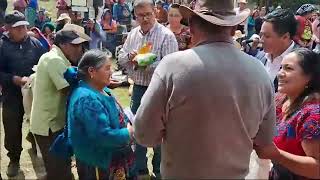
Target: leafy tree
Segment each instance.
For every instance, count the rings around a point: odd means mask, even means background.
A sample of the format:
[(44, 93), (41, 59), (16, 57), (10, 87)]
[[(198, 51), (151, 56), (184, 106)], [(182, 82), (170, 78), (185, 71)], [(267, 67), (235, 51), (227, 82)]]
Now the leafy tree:
[(289, 8), (295, 11), (296, 10), (302, 5), (307, 3), (312, 4), (319, 4), (319, 0), (249, 0), (250, 4), (251, 3), (257, 4), (256, 5), (261, 7), (266, 5), (266, 1), (267, 1), (272, 5), (275, 7), (277, 7), (279, 5), (283, 8)]

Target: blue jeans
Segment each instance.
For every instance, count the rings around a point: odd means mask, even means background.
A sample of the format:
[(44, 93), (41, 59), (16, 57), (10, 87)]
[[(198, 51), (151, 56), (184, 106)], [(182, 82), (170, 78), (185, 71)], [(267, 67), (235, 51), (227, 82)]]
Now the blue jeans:
[[(142, 146), (138, 144), (136, 144), (136, 148), (134, 153), (135, 155), (135, 164), (133, 169), (133, 173), (136, 175), (141, 175), (148, 174), (147, 161), (146, 152), (147, 154), (147, 148)], [(131, 101), (131, 110), (135, 115), (140, 105), (141, 99), (148, 87), (146, 86), (142, 86), (134, 84), (133, 89)], [(156, 176), (156, 177), (160, 179), (160, 172), (161, 152), (161, 148), (160, 146), (156, 148), (154, 148), (154, 154), (152, 163), (153, 167), (153, 171)]]

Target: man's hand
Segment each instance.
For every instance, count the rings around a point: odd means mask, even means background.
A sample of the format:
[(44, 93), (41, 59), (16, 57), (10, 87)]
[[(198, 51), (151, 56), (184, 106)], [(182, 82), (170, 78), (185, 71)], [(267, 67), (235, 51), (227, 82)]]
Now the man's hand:
[(273, 142), (272, 144), (265, 146), (254, 145), (253, 147), (257, 154), (260, 159), (269, 159), (273, 160), (278, 158), (280, 155), (280, 151)]
[(133, 51), (134, 52), (129, 53), (129, 60), (132, 64), (136, 66), (137, 65), (138, 65), (137, 61), (135, 59), (136, 55), (137, 57), (137, 52)]
[(129, 56), (129, 61), (133, 66), (134, 70), (137, 70), (138, 68), (138, 62), (137, 62), (135, 57), (137, 56), (137, 52), (136, 51), (132, 51), (134, 52), (129, 53), (128, 58)]
[(22, 87), (23, 86), (27, 83), (28, 79), (28, 77), (26, 77), (14, 76), (13, 79), (13, 83), (18, 86)]
[(252, 49), (257, 49), (258, 45), (259, 45), (260, 41), (258, 38), (254, 38), (253, 41), (252, 45)]

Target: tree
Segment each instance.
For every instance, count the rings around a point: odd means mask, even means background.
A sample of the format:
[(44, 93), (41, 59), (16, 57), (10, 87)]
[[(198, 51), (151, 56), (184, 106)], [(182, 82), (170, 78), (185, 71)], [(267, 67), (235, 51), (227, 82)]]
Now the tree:
[(268, 1), (272, 4), (270, 5), (276, 7), (279, 5), (283, 8), (289, 8), (293, 10), (294, 11), (296, 11), (301, 5), (306, 4), (318, 4), (319, 2), (319, 0), (249, 0), (250, 4), (251, 3), (257, 4), (256, 5), (261, 7), (266, 5), (266, 1)]

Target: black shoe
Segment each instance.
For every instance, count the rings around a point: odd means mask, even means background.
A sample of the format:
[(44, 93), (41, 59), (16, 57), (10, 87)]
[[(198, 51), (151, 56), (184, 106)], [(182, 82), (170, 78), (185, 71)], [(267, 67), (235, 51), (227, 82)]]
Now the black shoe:
[(6, 172), (8, 177), (14, 177), (18, 175), (20, 169), (20, 165), (19, 162), (10, 161), (9, 166), (8, 164), (7, 172)]

